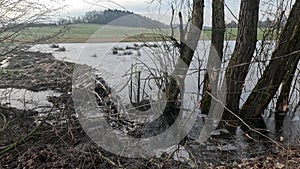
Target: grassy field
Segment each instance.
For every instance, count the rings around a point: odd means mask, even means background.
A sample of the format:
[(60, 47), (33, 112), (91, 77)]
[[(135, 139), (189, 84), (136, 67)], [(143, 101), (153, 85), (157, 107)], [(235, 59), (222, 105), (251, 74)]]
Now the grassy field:
[[(68, 31), (61, 37), (54, 41), (61, 42), (74, 42), (72, 43), (81, 42), (103, 42), (126, 41), (136, 41), (149, 40), (153, 40), (157, 39), (160, 32), (164, 32), (161, 34), (169, 34), (170, 31), (166, 29), (162, 30), (155, 30), (142, 28), (132, 27), (124, 27), (107, 25), (93, 24), (78, 24), (74, 25), (70, 25)], [(44, 27), (34, 27), (30, 29), (33, 33), (34, 31), (37, 36), (49, 35), (59, 31), (59, 27), (51, 26)]]
[[(61, 37), (54, 40), (57, 42), (68, 42), (72, 43), (81, 42), (104, 42), (127, 41), (152, 41), (159, 40), (163, 39), (161, 35), (169, 36), (171, 33), (171, 29), (151, 29), (132, 27), (124, 27), (108, 25), (90, 24), (76, 24), (74, 25), (70, 25), (69, 30)], [(54, 26), (48, 26), (46, 27), (37, 27), (31, 28), (31, 31), (35, 33), (35, 35), (41, 36), (46, 35), (50, 35), (55, 32), (59, 31), (59, 28)], [(237, 28), (231, 28), (226, 30), (225, 39), (230, 40), (236, 40)], [(211, 30), (203, 30), (201, 40), (209, 40), (211, 36)], [(258, 29), (258, 39), (262, 39), (262, 30)], [(179, 33), (177, 29), (174, 33), (177, 38)]]

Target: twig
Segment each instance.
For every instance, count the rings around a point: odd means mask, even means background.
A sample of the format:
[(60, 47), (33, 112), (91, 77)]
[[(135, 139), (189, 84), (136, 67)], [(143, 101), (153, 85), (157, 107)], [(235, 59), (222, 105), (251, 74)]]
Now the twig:
[(103, 155), (98, 149), (97, 151), (100, 157), (107, 161), (107, 162), (113, 166), (118, 168), (121, 169), (126, 169), (121, 166), (122, 165), (117, 165), (115, 162), (104, 156)]
[(9, 151), (15, 147), (19, 144), (28, 140), (30, 136), (36, 132), (41, 125), (42, 123), (39, 124), (39, 125), (35, 127), (32, 131), (17, 141), (16, 142), (6, 146), (4, 146), (0, 152), (0, 156), (1, 155)]
[(226, 7), (230, 13), (234, 18), (234, 20), (235, 18), (237, 22), (238, 20), (238, 19), (233, 12), (224, 1), (225, 8)]

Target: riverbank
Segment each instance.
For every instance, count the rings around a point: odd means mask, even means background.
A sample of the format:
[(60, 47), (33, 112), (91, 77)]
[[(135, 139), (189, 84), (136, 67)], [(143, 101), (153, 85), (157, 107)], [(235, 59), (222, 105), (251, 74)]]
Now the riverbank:
[[(21, 110), (5, 105), (0, 105), (0, 168), (109, 168), (158, 168), (162, 169), (169, 168), (191, 168), (192, 166), (196, 168), (296, 168), (300, 166), (300, 150), (296, 147), (287, 147), (284, 149), (275, 145), (268, 143), (272, 150), (258, 156), (250, 157), (245, 157), (240, 154), (236, 154), (236, 150), (226, 150), (222, 149), (223, 140), (216, 141), (220, 146), (213, 145), (214, 150), (207, 150), (209, 145), (205, 146), (187, 142), (185, 146), (187, 151), (191, 155), (183, 162), (174, 160), (173, 156), (169, 154), (164, 154), (158, 158), (130, 159), (114, 155), (98, 147), (93, 142), (85, 133), (81, 126), (75, 113), (71, 95), (72, 89), (72, 76), (74, 64), (57, 60), (49, 53), (47, 54), (39, 52), (25, 52), (21, 54), (12, 56), (6, 61), (10, 64), (1, 65), (0, 73), (1, 79), (0, 84), (0, 88), (22, 88), (33, 91), (55, 90), (62, 94), (57, 97), (52, 97), (48, 99), (54, 106), (50, 109), (43, 113), (32, 110)], [(236, 157), (229, 160), (227, 156)], [(222, 154), (216, 157), (215, 154)]]
[(25, 52), (21, 54), (12, 56), (5, 62), (10, 64), (1, 65), (0, 73), (1, 79), (0, 84), (0, 88), (21, 88), (37, 92), (45, 90), (53, 90), (62, 93), (59, 97), (49, 97), (48, 101), (53, 103), (53, 107), (45, 112), (38, 112), (34, 110), (22, 110), (11, 107), (8, 105), (0, 105), (0, 169), (5, 168), (9, 169), (14, 168), (109, 168), (189, 168), (188, 165), (174, 160), (166, 156), (160, 158), (142, 159), (134, 159), (122, 158), (116, 155), (112, 154), (97, 146), (86, 134), (82, 128), (75, 113), (71, 96), (72, 80), (72, 76), (74, 64), (72, 63), (55, 60), (52, 54), (37, 52)]

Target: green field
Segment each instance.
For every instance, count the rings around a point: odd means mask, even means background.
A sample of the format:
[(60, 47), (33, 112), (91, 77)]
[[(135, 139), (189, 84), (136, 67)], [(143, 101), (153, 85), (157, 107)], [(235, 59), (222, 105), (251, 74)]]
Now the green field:
[[(170, 33), (170, 31), (166, 29), (160, 30), (159, 29), (155, 30), (142, 28), (132, 27), (124, 27), (107, 25), (93, 24), (77, 24), (75, 25), (70, 25), (67, 30), (62, 37), (55, 40), (58, 42), (74, 42), (72, 43), (81, 42), (103, 42), (126, 41), (134, 41), (151, 40), (155, 40), (158, 38), (158, 34), (164, 34), (166, 35)], [(59, 31), (60, 27), (50, 26), (43, 27), (34, 27), (29, 29), (33, 32), (38, 36), (50, 35), (54, 33)]]
[[(70, 25), (67, 32), (65, 32), (63, 36), (54, 40), (57, 42), (70, 42), (74, 43), (79, 42), (103, 42), (126, 41), (150, 41), (161, 40), (164, 38), (160, 35), (168, 36), (172, 33), (170, 29), (151, 29), (132, 27), (124, 27), (107, 25), (91, 24), (76, 24), (74, 25)], [(50, 35), (54, 33), (59, 31), (59, 27), (51, 26), (47, 26), (43, 27), (34, 27), (29, 29), (36, 34), (35, 35), (39, 36)], [(237, 32), (237, 28), (231, 28), (226, 30), (225, 39), (230, 40), (235, 40)], [(211, 30), (203, 30), (201, 40), (209, 40), (211, 36)], [(258, 28), (258, 39), (262, 39), (262, 31)], [(178, 31), (176, 30), (175, 35), (178, 39)]]

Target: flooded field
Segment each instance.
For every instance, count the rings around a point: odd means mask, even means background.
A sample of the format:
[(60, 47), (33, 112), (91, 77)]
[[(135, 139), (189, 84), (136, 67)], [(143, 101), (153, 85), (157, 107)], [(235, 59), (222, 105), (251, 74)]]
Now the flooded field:
[[(75, 134), (82, 139), (92, 141), (86, 138), (87, 130), (83, 131), (82, 127), (75, 119), (81, 116), (74, 111), (72, 92), (72, 88), (82, 85), (74, 82), (74, 74), (70, 76), (71, 69), (66, 69), (69, 73), (65, 73), (64, 63), (60, 61), (66, 61), (81, 65), (84, 64), (91, 67), (92, 72), (98, 76), (103, 78), (111, 90), (115, 99), (116, 107), (124, 107), (125, 111), (135, 109), (135, 106), (127, 106), (132, 103), (129, 96), (130, 86), (128, 80), (133, 72), (141, 72), (138, 78), (143, 80), (148, 78), (149, 73), (160, 73), (153, 70), (162, 70), (171, 72), (173, 63), (168, 62), (171, 60), (170, 56), (160, 55), (153, 55), (162, 51), (159, 47), (149, 43), (149, 47), (141, 47), (139, 51), (133, 48), (144, 45), (141, 43), (120, 43), (116, 44), (110, 43), (96, 44), (98, 43), (86, 44), (75, 43), (77, 44), (57, 44), (61, 47), (65, 47), (65, 51), (59, 51), (49, 45), (37, 45), (30, 50), (35, 51), (40, 51), (53, 53), (54, 58), (58, 60), (53, 63), (52, 59), (45, 63), (36, 56), (34, 61), (38, 66), (39, 71), (28, 63), (24, 61), (24, 66), (18, 68), (22, 71), (15, 72), (15, 67), (9, 67), (10, 59), (4, 60), (2, 65), (9, 68), (12, 71), (11, 78), (4, 76), (8, 79), (7, 83), (13, 85), (14, 78), (19, 77), (27, 82), (22, 90), (22, 81), (16, 83), (18, 88), (9, 87), (5, 82), (0, 91), (1, 96), (0, 101), (1, 105), (5, 105), (5, 110), (16, 109), (32, 112), (47, 112), (54, 108), (55, 112), (51, 114), (52, 118), (45, 123), (48, 125), (54, 127), (52, 138), (56, 138), (55, 133), (68, 132), (76, 130)], [(185, 87), (183, 101), (183, 111), (193, 111), (193, 123), (192, 128), (182, 145), (170, 147), (169, 150), (162, 150), (157, 152), (157, 158), (162, 158), (164, 155), (164, 151), (168, 152), (168, 156), (172, 156), (172, 160), (184, 163), (193, 168), (199, 168), (199, 166), (208, 166), (212, 164), (224, 165), (232, 162), (262, 158), (266, 155), (280, 152), (285, 147), (294, 146), (299, 144), (300, 132), (300, 109), (293, 108), (285, 115), (283, 123), (278, 130), (273, 110), (274, 102), (269, 105), (269, 109), (263, 114), (263, 120), (266, 128), (257, 133), (253, 132), (249, 133), (244, 133), (239, 126), (235, 133), (231, 133), (225, 129), (221, 128), (213, 132), (212, 135), (205, 144), (199, 144), (197, 141), (207, 119), (207, 115), (201, 114), (201, 110), (197, 108), (199, 100), (199, 92), (202, 92), (202, 87), (199, 88), (199, 74), (195, 72), (201, 65), (200, 80), (201, 82), (203, 79), (209, 42), (201, 42), (193, 61), (185, 81)], [(151, 103), (149, 111), (144, 112), (140, 110), (142, 121), (136, 113), (137, 118), (126, 114), (121, 118), (112, 118), (108, 120), (111, 126), (124, 133), (129, 133), (142, 126), (133, 122), (123, 117), (130, 117), (130, 119), (151, 124), (146, 129), (140, 128), (139, 134), (151, 136), (155, 130), (159, 133), (165, 129), (162, 127), (163, 121), (151, 122), (156, 120), (160, 114), (149, 115), (149, 113), (157, 111), (152, 101)], [(158, 94), (159, 90), (153, 80), (144, 84), (145, 98), (151, 98), (153, 102), (159, 99)], [(242, 95), (241, 104), (244, 103), (258, 78), (259, 74), (254, 72), (250, 74)], [(45, 80), (49, 74), (57, 80), (50, 80), (51, 85), (47, 87)], [(40, 117), (38, 113), (34, 113), (33, 119)], [(54, 123), (54, 119), (62, 119), (60, 123)], [(34, 81), (35, 76), (38, 76), (38, 82)], [(64, 86), (63, 90), (58, 90), (60, 86)], [(99, 110), (103, 110), (103, 105), (99, 106)], [(297, 99), (298, 94), (291, 96)], [(111, 106), (111, 111), (117, 108)], [(132, 97), (137, 97), (136, 92)], [(296, 101), (291, 104), (295, 105)], [(23, 77), (20, 73), (24, 73)], [(71, 82), (73, 79), (73, 87)], [(22, 58), (22, 61), (27, 59)], [(111, 115), (108, 117), (115, 117)], [(131, 53), (125, 53), (131, 51)]]
[[(116, 91), (119, 91), (114, 94), (121, 98), (124, 105), (129, 103), (128, 95), (129, 91), (127, 82), (129, 77), (124, 75), (128, 74), (133, 64), (142, 64), (136, 69), (149, 73), (145, 70), (145, 65), (159, 69), (161, 69), (155, 59), (165, 58), (164, 64), (167, 64), (168, 60), (168, 56), (164, 56), (164, 55), (157, 57), (155, 52), (160, 52), (165, 49), (158, 48), (142, 48), (138, 51), (133, 48), (129, 49), (133, 52), (129, 55), (119, 54), (113, 54), (113, 49), (122, 49), (121, 52), (127, 48), (142, 45), (142, 43), (137, 43), (131, 42), (129, 43), (122, 42), (118, 43), (73, 43), (59, 44), (59, 46), (65, 47), (67, 51), (63, 52), (57, 51), (48, 45), (38, 45), (31, 49), (34, 50), (39, 50), (45, 52), (52, 52), (56, 59), (70, 61), (79, 64), (85, 64), (97, 69), (94, 73), (104, 78), (109, 85)], [(188, 102), (186, 108), (192, 109), (196, 106), (198, 98), (197, 93), (203, 90), (202, 88), (198, 89), (197, 83), (199, 74), (193, 72), (200, 67), (205, 68), (208, 53), (207, 51), (210, 46), (210, 41), (199, 42), (198, 48), (193, 60), (187, 77), (185, 81), (185, 102)], [(295, 100), (291, 106), (291, 111), (286, 115), (283, 127), (284, 142), (288, 143), (297, 142), (298, 129), (297, 125), (299, 124), (299, 107), (296, 111), (295, 107), (297, 102)], [(269, 108), (264, 114), (264, 121), (267, 128), (268, 134), (272, 139), (278, 139), (280, 134), (276, 132), (275, 125), (274, 108), (274, 102), (270, 102)], [(251, 68), (248, 78), (248, 83), (245, 84), (245, 88), (240, 103), (240, 107), (242, 105), (249, 95), (252, 89), (260, 76), (256, 70), (255, 62)], [(227, 53), (230, 53), (235, 44), (233, 40), (227, 43)], [(198, 132), (204, 122), (201, 115), (199, 113), (199, 119), (197, 120)], [(200, 81), (203, 80), (204, 73), (203, 70), (200, 74)], [(298, 94), (296, 93), (290, 97), (293, 97), (297, 101)], [(196, 135), (196, 132), (190, 135)], [(170, 71), (171, 69), (166, 68)]]

